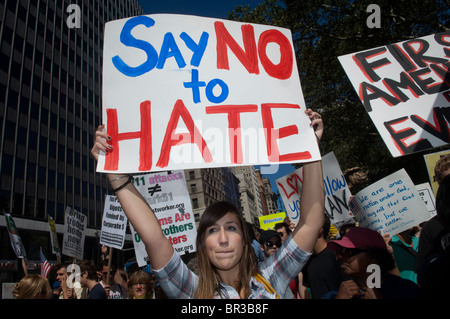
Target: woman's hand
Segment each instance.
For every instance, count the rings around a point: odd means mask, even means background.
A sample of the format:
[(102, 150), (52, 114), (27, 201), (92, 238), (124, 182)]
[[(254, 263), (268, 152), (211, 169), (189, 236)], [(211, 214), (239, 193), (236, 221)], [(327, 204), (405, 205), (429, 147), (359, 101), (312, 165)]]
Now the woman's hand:
[(314, 131), (319, 141), (320, 140), (321, 140), (323, 134), (324, 128), (324, 126), (322, 118), (320, 114), (308, 108), (305, 112), (310, 119), (311, 120), (311, 124), (310, 124), (314, 129)]
[(98, 160), (98, 158), (100, 151), (102, 151), (106, 153), (108, 153), (108, 151), (112, 150), (112, 146), (107, 143), (107, 140), (111, 140), (111, 138), (107, 133), (103, 131), (105, 127), (104, 123), (103, 125), (98, 126), (97, 130), (95, 134), (95, 138), (94, 145), (91, 150), (91, 153), (96, 160)]

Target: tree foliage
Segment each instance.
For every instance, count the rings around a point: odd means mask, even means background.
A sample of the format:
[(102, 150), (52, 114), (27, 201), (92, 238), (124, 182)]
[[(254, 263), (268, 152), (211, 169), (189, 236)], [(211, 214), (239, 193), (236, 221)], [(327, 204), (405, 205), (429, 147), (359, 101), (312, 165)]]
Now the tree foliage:
[(333, 150), (343, 170), (350, 167), (359, 166), (369, 170), (371, 183), (401, 168), (405, 168), (416, 184), (429, 181), (423, 157), (424, 152), (396, 158), (392, 157), (363, 106), (338, 60), (338, 56), (449, 30), (450, 7), (445, 0), (376, 0), (381, 10), (381, 28), (369, 28), (366, 23), (370, 13), (366, 10), (373, 0), (352, 1), (344, 0), (267, 0), (255, 8), (240, 6), (229, 14), (229, 19), (238, 21), (274, 25), (290, 29), (292, 33), (302, 88), (307, 106), (319, 111), (323, 115), (326, 127), (326, 131), (322, 143), (324, 154)]

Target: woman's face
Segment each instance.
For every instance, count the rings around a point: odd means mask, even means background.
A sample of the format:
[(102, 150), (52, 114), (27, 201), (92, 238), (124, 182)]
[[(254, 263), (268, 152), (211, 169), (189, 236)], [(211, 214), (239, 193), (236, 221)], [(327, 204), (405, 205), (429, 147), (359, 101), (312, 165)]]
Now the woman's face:
[(133, 288), (133, 292), (135, 297), (145, 296), (145, 295), (147, 291), (147, 285), (144, 283), (136, 283), (131, 287)]
[(237, 216), (231, 213), (227, 213), (213, 225), (206, 229), (205, 240), (205, 246), (207, 255), (210, 261), (218, 270), (222, 271), (239, 270), (239, 262), (242, 256), (244, 247), (243, 238), (243, 233)]

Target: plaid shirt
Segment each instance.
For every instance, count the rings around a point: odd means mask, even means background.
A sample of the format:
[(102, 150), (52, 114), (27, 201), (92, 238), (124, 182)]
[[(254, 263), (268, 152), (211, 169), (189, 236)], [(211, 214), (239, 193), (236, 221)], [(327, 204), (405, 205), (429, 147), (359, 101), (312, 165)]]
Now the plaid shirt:
[[(290, 235), (285, 241), (280, 249), (264, 261), (259, 263), (259, 271), (263, 277), (267, 279), (282, 299), (284, 295), (289, 285), (299, 273), (309, 258), (311, 254), (300, 249)], [(159, 270), (154, 271), (156, 277), (168, 298), (181, 299), (186, 299), (193, 298), (198, 284), (198, 276), (191, 271), (184, 263), (175, 251), (174, 255), (165, 267)], [(275, 293), (273, 295), (266, 291), (265, 286), (253, 277), (250, 280), (250, 294), (249, 299), (275, 299)], [(221, 295), (217, 294), (213, 298), (240, 299), (239, 293), (231, 286), (221, 283)]]

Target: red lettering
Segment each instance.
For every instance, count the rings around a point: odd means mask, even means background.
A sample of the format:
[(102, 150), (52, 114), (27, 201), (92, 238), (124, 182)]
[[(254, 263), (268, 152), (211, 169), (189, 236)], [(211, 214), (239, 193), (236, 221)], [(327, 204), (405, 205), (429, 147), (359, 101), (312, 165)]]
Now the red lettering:
[(293, 135), (298, 134), (298, 130), (297, 126), (293, 125), (287, 126), (277, 129), (274, 128), (273, 120), (271, 112), (271, 108), (296, 108), (300, 109), (300, 105), (281, 103), (263, 103), (261, 106), (261, 111), (264, 130), (266, 141), (268, 156), (269, 161), (274, 162), (278, 162), (310, 159), (311, 155), (309, 151), (293, 153), (279, 155), (279, 149), (277, 144), (277, 140)]
[(145, 101), (140, 104), (141, 124), (141, 131), (118, 133), (118, 126), (117, 109), (106, 109), (107, 117), (107, 132), (110, 137), (111, 135), (111, 142), (107, 142), (113, 146), (113, 150), (109, 152), (105, 158), (105, 165), (104, 169), (107, 170), (114, 171), (118, 169), (119, 157), (119, 141), (121, 141), (139, 138), (140, 139), (139, 158), (139, 170), (143, 171), (150, 170), (152, 165), (152, 146), (151, 123), (151, 116), (150, 111), (151, 105), (150, 101)]
[(230, 144), (230, 154), (232, 163), (242, 164), (243, 160), (241, 137), (241, 132), (240, 113), (247, 112), (257, 112), (258, 108), (257, 105), (223, 105), (219, 106), (206, 107), (205, 110), (207, 114), (211, 114), (228, 113), (228, 128)]
[(231, 49), (239, 60), (249, 73), (259, 74), (258, 60), (253, 26), (245, 24), (241, 26), (244, 47), (244, 51), (230, 34), (225, 27), (223, 22), (216, 21), (214, 24), (217, 38), (217, 44), (216, 48), (217, 52), (217, 69), (225, 69), (229, 70), (229, 63), (228, 59), (227, 46)]
[[(174, 146), (187, 143), (195, 143), (198, 147), (206, 163), (212, 162), (213, 159), (209, 149), (206, 143), (195, 124), (189, 112), (185, 106), (182, 100), (177, 100), (169, 120), (164, 138), (161, 149), (161, 153), (156, 166), (163, 168), (168, 166), (171, 148)], [(190, 133), (174, 133), (177, 127), (180, 118), (182, 118), (189, 132)]]
[[(267, 30), (262, 33), (259, 39), (258, 44), (258, 52), (261, 63), (268, 74), (273, 77), (282, 80), (290, 78), (293, 68), (293, 58), (292, 47), (290, 41), (286, 38), (284, 34), (277, 30)], [(273, 64), (271, 60), (267, 57), (266, 50), (268, 44), (273, 42), (278, 44), (280, 48), (280, 54), (281, 56), (280, 61), (277, 65)]]

